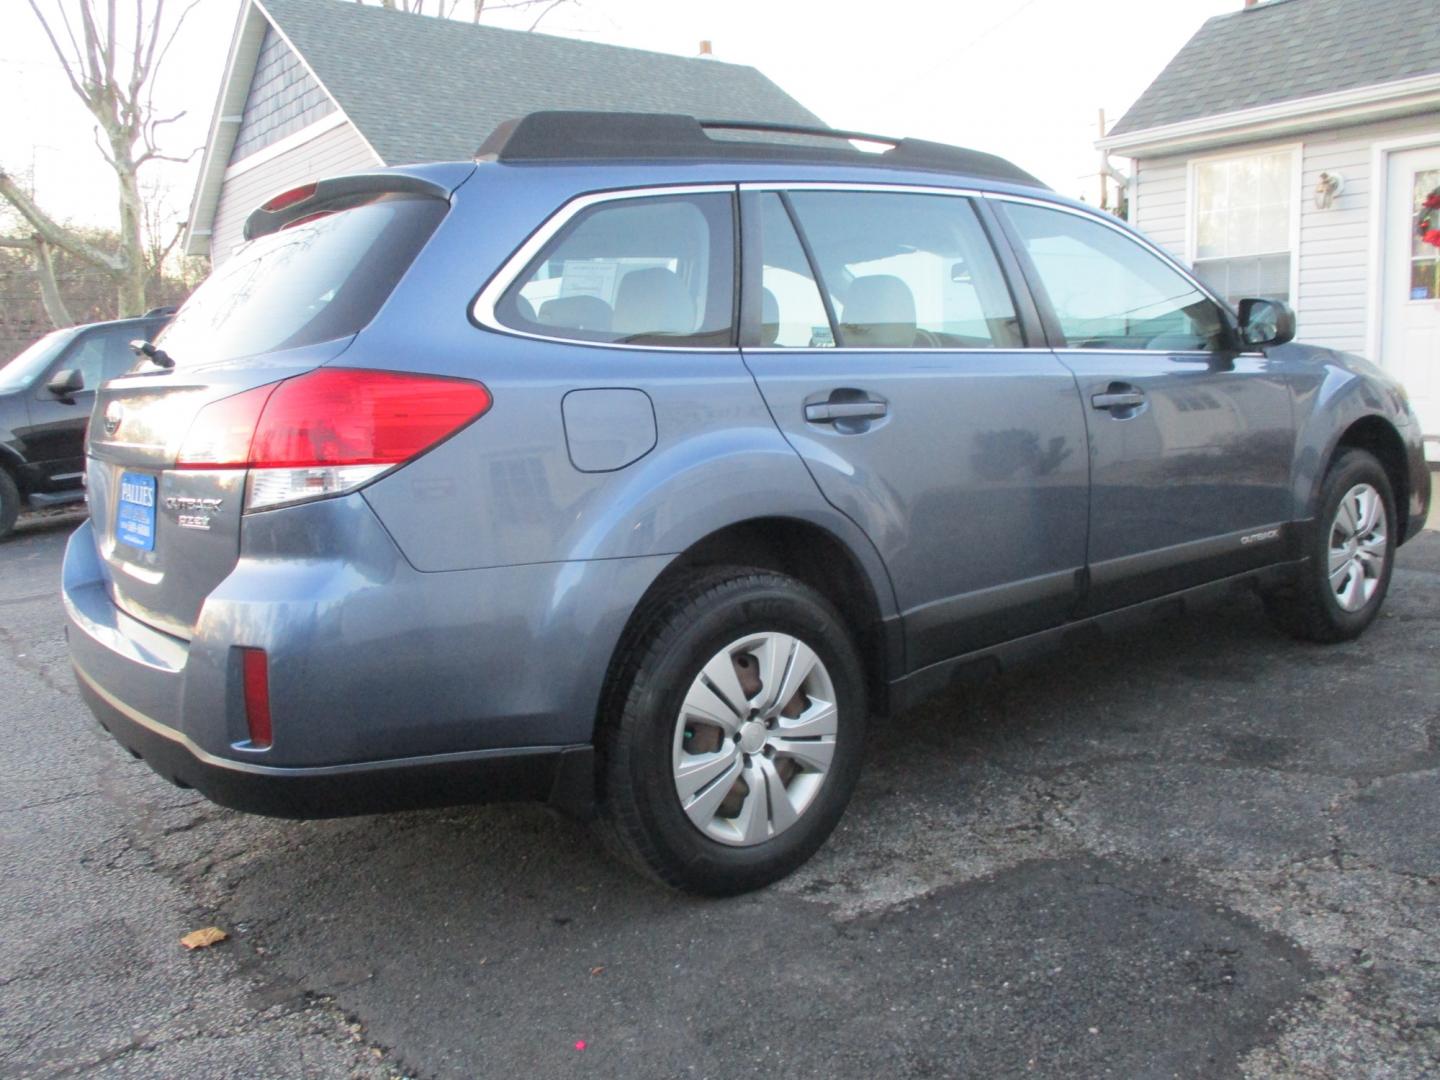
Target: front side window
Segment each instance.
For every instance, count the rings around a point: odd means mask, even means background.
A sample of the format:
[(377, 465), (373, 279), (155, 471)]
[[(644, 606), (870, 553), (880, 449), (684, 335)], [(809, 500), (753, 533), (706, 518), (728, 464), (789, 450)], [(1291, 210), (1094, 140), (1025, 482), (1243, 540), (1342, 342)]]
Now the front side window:
[(542, 336), (603, 343), (689, 347), (721, 347), (734, 345), (734, 251), (732, 198), (727, 192), (627, 198), (599, 203), (577, 214), (524, 271), (496, 305), (496, 317), (504, 326)]
[[(794, 191), (789, 196), (797, 222), (813, 254), (816, 270), (836, 317), (837, 345), (850, 348), (1017, 348), (1023, 345), (1018, 319), (995, 254), (969, 200), (958, 196), (867, 191)], [(794, 343), (799, 344), (807, 322), (813, 319), (813, 304), (795, 315)], [(790, 320), (782, 308), (779, 322), (783, 336)], [(785, 266), (802, 275), (802, 268)]]
[(1177, 351), (1217, 351), (1230, 345), (1230, 331), (1219, 306), (1175, 268), (1116, 229), (1077, 214), (1025, 204), (1004, 204), (1004, 210), (1018, 231), (1069, 348)]
[(1192, 228), (1195, 239), (1194, 267), (1201, 280), (1234, 306), (1244, 297), (1290, 298), (1292, 198), (1295, 185), (1295, 155), (1288, 150), (1239, 157), (1196, 162), (1193, 167), (1195, 217)]
[(135, 327), (93, 332), (88, 334), (64, 360), (63, 367), (77, 369), (82, 373), (85, 391), (97, 390), (102, 383), (123, 374), (135, 366), (137, 358), (129, 345), (130, 340), (144, 336), (142, 331)]

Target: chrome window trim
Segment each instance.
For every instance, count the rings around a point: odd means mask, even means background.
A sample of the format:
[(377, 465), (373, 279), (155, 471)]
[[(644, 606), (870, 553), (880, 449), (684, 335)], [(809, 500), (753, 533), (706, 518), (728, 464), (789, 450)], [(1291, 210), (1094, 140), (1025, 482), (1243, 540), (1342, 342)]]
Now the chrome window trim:
[(688, 185), (671, 185), (592, 192), (570, 198), (530, 235), (480, 290), (470, 307), (470, 316), (475, 323), (483, 328), (510, 336), (579, 346), (641, 351), (700, 353), (738, 353), (738, 346), (682, 346), (628, 344), (540, 334), (514, 328), (500, 322), (495, 313), (495, 305), (535, 257), (577, 214), (595, 205), (621, 200), (710, 193), (735, 194), (738, 186), (732, 182)]
[(738, 184), (740, 192), (824, 190), (869, 191), (896, 193), (951, 195), (969, 197), (982, 197), (986, 194), (980, 189), (907, 184), (890, 184), (874, 182), (820, 181), (799, 181), (789, 182), (751, 181)]

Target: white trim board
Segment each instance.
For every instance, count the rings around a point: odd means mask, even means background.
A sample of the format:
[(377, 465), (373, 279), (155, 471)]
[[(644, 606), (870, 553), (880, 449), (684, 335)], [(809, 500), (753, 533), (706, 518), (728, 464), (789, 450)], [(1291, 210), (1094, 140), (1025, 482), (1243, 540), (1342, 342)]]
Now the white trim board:
[[(283, 137), (229, 166), (222, 175), (226, 182), (305, 144), (325, 133), (350, 122), (348, 116), (338, 108), (314, 122)], [(375, 163), (383, 165), (377, 155)]]

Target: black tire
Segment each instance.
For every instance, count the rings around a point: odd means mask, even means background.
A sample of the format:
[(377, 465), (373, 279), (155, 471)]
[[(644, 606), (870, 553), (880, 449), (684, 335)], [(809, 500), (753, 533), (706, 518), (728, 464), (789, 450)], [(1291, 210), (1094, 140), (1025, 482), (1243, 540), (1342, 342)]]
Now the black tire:
[[(1322, 643), (1342, 642), (1358, 637), (1377, 616), (1388, 590), (1398, 538), (1398, 522), (1391, 485), (1385, 470), (1374, 456), (1361, 449), (1344, 449), (1333, 459), (1320, 490), (1311, 545), (1294, 586), (1265, 596), (1266, 611), (1277, 627), (1299, 639)], [(1379, 572), (1374, 577), (1374, 591), (1357, 610), (1345, 610), (1330, 582), (1330, 555), (1336, 520), (1342, 498), (1361, 484), (1371, 486), (1382, 498), (1386, 542)]]
[[(619, 651), (597, 737), (601, 761), (599, 825), (618, 854), (651, 877), (676, 889), (709, 896), (733, 895), (762, 887), (789, 874), (812, 856), (838, 823), (856, 785), (862, 759), (867, 703), (861, 660), (843, 619), (830, 603), (810, 587), (771, 570), (717, 566), (684, 579), (647, 607)], [(836, 719), (833, 756), (811, 800), (789, 826), (750, 846), (736, 846), (714, 839), (688, 817), (677, 790), (673, 756), (691, 732), (678, 728), (682, 705), (705, 665), (746, 635), (789, 634), (814, 650), (835, 693)], [(739, 742), (733, 752), (716, 730), (721, 747), (749, 763)]]
[(13, 479), (4, 468), (0, 468), (0, 541), (8, 538), (12, 532), (19, 514), (21, 502), (19, 491)]

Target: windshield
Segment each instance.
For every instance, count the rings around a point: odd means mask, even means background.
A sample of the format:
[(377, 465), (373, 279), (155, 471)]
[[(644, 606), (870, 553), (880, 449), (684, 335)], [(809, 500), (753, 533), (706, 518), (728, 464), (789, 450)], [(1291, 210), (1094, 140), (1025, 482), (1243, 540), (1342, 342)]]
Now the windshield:
[(181, 367), (306, 345), (352, 335), (371, 320), (443, 216), (448, 205), (438, 198), (387, 194), (361, 205), (333, 213), (320, 213), (245, 245), (212, 273), (183, 306), (157, 342)]
[(58, 355), (73, 338), (75, 332), (71, 327), (53, 331), (37, 341), (0, 368), (0, 393), (21, 389), (29, 385)]

